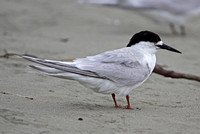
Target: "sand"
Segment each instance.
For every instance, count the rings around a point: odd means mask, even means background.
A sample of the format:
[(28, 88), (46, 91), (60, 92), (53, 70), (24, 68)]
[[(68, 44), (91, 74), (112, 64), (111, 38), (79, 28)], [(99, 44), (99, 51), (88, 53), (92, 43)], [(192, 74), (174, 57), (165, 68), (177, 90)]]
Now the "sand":
[[(84, 87), (77, 82), (50, 77), (36, 72), (27, 66), (32, 63), (27, 61), (10, 59), (0, 59), (0, 134), (74, 134), (78, 133), (85, 134), (91, 133), (100, 134), (104, 133), (115, 134), (121, 133), (134, 134), (148, 133), (149, 134), (200, 134), (200, 83), (193, 81), (166, 78), (156, 74), (152, 74), (145, 84), (131, 92), (130, 97), (131, 105), (135, 110), (115, 109), (111, 96), (95, 93), (91, 90)], [(199, 41), (200, 29), (200, 18), (195, 19), (187, 23), (187, 37), (176, 36), (172, 35), (167, 25), (160, 26), (141, 16), (137, 12), (127, 11), (112, 8), (78, 4), (72, 0), (0, 0), (0, 55), (4, 54), (4, 48), (10, 52), (31, 54), (42, 58), (57, 59), (68, 59), (76, 57), (84, 57), (88, 55), (94, 55), (105, 51), (124, 47), (133, 34), (141, 30), (150, 30), (159, 33), (164, 42), (182, 51), (182, 55), (177, 54), (165, 51), (159, 51), (157, 55), (158, 63), (176, 71), (200, 75), (200, 45)], [(125, 97), (117, 97), (118, 104), (126, 105)], [(25, 96), (33, 98), (33, 100), (23, 97)], [(10, 94), (2, 94), (5, 92)]]

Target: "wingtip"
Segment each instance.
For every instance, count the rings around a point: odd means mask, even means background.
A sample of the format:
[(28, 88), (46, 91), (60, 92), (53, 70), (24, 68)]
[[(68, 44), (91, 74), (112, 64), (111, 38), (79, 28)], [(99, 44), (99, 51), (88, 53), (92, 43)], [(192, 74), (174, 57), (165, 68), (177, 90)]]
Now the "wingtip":
[(41, 67), (33, 65), (29, 65), (29, 67), (31, 67), (33, 69), (43, 72), (45, 72), (45, 70), (42, 70)]
[(37, 69), (36, 66), (32, 65), (30, 65), (28, 66), (34, 69)]

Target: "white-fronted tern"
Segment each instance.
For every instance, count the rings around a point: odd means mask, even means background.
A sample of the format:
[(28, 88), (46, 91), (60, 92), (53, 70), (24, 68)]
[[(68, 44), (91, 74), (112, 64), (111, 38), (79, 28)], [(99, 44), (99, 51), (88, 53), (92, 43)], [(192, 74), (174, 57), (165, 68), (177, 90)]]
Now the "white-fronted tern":
[(181, 52), (163, 43), (158, 35), (152, 32), (148, 31), (142, 31), (135, 34), (130, 40), (127, 46), (123, 48), (115, 50), (108, 51), (94, 56), (88, 56), (85, 58), (78, 58), (73, 61), (69, 62), (50, 60), (35, 58), (29, 56), (17, 55), (30, 61), (43, 65), (43, 66), (30, 65), (30, 67), (43, 72), (47, 75), (66, 79), (75, 80), (79, 82), (86, 87), (100, 93), (111, 94), (114, 101), (115, 107), (119, 107), (122, 108), (122, 106), (118, 105), (115, 98), (115, 94), (126, 96), (127, 101), (128, 105), (124, 108), (131, 109), (129, 98), (129, 92), (135, 88), (141, 85), (149, 77), (153, 70), (155, 66), (156, 62), (156, 58), (155, 54), (158, 49), (165, 49), (174, 52), (181, 53)]

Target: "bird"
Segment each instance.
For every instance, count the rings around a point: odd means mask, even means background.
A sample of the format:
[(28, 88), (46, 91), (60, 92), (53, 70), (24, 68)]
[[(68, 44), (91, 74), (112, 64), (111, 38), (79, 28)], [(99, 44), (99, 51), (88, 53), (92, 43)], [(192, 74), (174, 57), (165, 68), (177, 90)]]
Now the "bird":
[(138, 11), (141, 15), (145, 16), (150, 19), (157, 23), (169, 25), (171, 30), (173, 34), (178, 34), (178, 33), (175, 28), (176, 24), (180, 29), (180, 34), (182, 35), (186, 35), (185, 25), (187, 21), (191, 20), (194, 17), (200, 14), (200, 1), (198, 0), (87, 0), (81, 3), (86, 3), (100, 5), (110, 6), (125, 9)]
[[(182, 53), (180, 51), (163, 43), (161, 39), (158, 34), (146, 30), (134, 34), (126, 47), (118, 48), (120, 49), (111, 50), (92, 56), (88, 56), (84, 58), (78, 58), (71, 61), (61, 61), (42, 59), (29, 56), (21, 55), (17, 55), (20, 57), (33, 62), (40, 64), (41, 65), (29, 65), (34, 69), (38, 70), (50, 76), (77, 81), (84, 86), (91, 89), (96, 92), (106, 94), (111, 94), (116, 108), (132, 109), (130, 105), (129, 96), (130, 91), (136, 88), (146, 81), (151, 74), (156, 64), (156, 58), (155, 54), (158, 49), (163, 49), (178, 53)], [(120, 96), (126, 96), (127, 104), (126, 106), (122, 106), (117, 103), (115, 96), (116, 94)]]

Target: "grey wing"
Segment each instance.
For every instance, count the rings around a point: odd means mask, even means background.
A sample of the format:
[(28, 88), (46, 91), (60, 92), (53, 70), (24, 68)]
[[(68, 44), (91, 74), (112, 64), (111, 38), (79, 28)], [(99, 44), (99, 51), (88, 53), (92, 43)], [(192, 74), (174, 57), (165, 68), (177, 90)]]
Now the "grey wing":
[(30, 57), (28, 56), (19, 56), (30, 61), (43, 65), (48, 67), (46, 67), (30, 66), (41, 71), (46, 72), (50, 75), (63, 74), (66, 73), (76, 74), (85, 76), (90, 77), (105, 79), (107, 79), (115, 82), (119, 84), (120, 85), (129, 85), (131, 86), (136, 84), (145, 80), (149, 74), (150, 73), (147, 65), (140, 63), (143, 59), (143, 55), (140, 53), (129, 48), (123, 48), (118, 50), (110, 51), (94, 56), (90, 56), (86, 58), (82, 58), (78, 59), (73, 62), (65, 62), (49, 60)]
[(116, 82), (117, 83), (123, 85), (134, 85), (145, 80), (150, 73), (147, 65), (146, 65), (141, 62), (143, 59), (143, 55), (140, 53), (136, 51), (130, 50), (129, 52), (128, 48), (124, 48), (118, 50), (110, 51), (95, 56), (91, 56), (83, 59), (78, 59), (74, 61), (77, 68), (81, 69), (82, 70), (88, 70), (94, 72), (99, 75), (99, 76), (104, 77)]
[(101, 77), (96, 74), (96, 73), (89, 71), (81, 70), (76, 67), (72, 64), (74, 62), (65, 62), (50, 60), (36, 58), (28, 56), (23, 56), (17, 55), (25, 59), (42, 65), (46, 66), (48, 67), (33, 66), (32, 64), (30, 67), (34, 68), (41, 71), (45, 72), (49, 74), (63, 73), (66, 72), (72, 73), (80, 75), (84, 75), (84, 76), (100, 78)]

